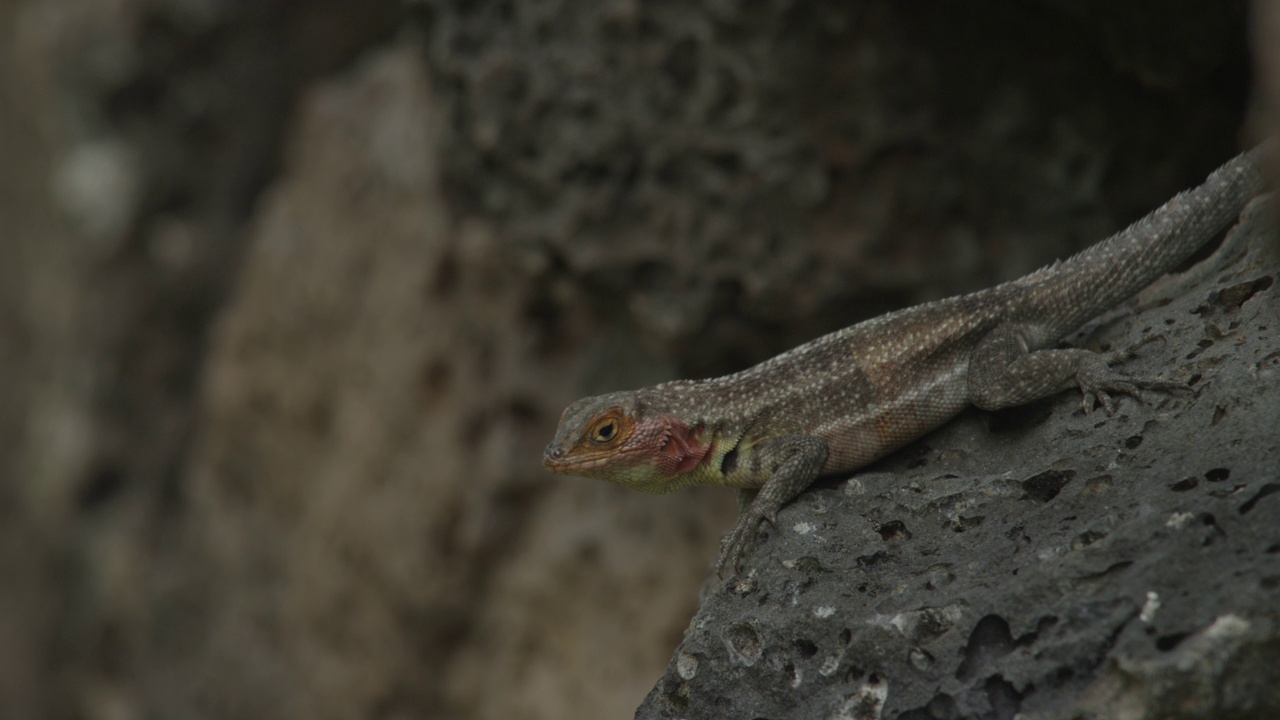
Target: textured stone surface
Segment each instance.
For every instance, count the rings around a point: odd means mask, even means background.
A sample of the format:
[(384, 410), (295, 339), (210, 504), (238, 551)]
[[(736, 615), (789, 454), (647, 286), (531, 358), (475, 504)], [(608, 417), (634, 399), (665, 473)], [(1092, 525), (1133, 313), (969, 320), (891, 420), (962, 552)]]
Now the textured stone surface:
[(419, 0), (429, 43), (428, 57), (448, 105), (446, 184), (457, 203), (494, 218), (508, 242), (596, 293), (601, 314), (629, 324), (693, 375), (736, 369), (873, 312), (1022, 274), (1095, 240), (1154, 206), (1232, 153), (1242, 107), (1219, 97), (1245, 91), (1244, 4), (1183, 5), (1154, 31), (1148, 11), (1089, 2), (1005, 3), (984, 11), (951, 3), (746, 2), (674, 3), (578, 0), (532, 3)]
[(1248, 254), (1226, 253), (1230, 262), (1217, 271), (1194, 274), (1175, 297), (1148, 291), (1136, 309), (1086, 336), (1087, 344), (1137, 351), (1128, 369), (1186, 380), (1194, 390), (1140, 404), (1126, 400), (1114, 417), (1082, 413), (1076, 393), (994, 415), (974, 412), (866, 471), (807, 493), (779, 514), (778, 530), (757, 550), (745, 575), (711, 592), (660, 682), (637, 714), (641, 718), (1014, 718), (1181, 718), (1272, 717), (1280, 708), (1280, 388), (1280, 249), (1270, 203), (1254, 203), (1237, 231), (1248, 238)]

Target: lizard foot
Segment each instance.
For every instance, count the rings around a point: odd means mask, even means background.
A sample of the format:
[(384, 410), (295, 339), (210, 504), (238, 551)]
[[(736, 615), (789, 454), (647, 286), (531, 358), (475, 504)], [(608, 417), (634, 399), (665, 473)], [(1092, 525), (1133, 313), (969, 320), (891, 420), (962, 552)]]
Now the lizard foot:
[(1124, 358), (1120, 353), (1109, 357), (1091, 356), (1082, 361), (1076, 373), (1076, 378), (1082, 393), (1082, 408), (1087, 415), (1098, 405), (1102, 406), (1107, 415), (1113, 415), (1117, 406), (1111, 394), (1116, 393), (1129, 395), (1141, 401), (1140, 390), (1146, 389), (1162, 391), (1191, 390), (1186, 384), (1149, 377), (1131, 376), (1113, 370), (1108, 364)]
[(715, 566), (716, 576), (724, 578), (726, 569), (731, 570), (731, 575), (740, 574), (742, 567), (742, 561), (754, 546), (756, 541), (756, 533), (764, 521), (776, 526), (776, 519), (753, 508), (749, 508), (740, 514), (733, 528), (723, 539), (721, 552)]

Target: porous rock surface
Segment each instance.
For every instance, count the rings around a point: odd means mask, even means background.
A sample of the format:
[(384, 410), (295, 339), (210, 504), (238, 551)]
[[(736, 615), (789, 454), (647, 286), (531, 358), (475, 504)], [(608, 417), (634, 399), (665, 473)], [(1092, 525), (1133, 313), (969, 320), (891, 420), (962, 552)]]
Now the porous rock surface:
[(1237, 96), (1247, 89), (1244, 4), (1189, 5), (1155, 23), (1145, 9), (1073, 0), (979, 6), (818, 1), (671, 3), (580, 0), (528, 3), (493, 0), (415, 0), (448, 119), (443, 132), (445, 186), (456, 206), (492, 218), (509, 247), (594, 295), (599, 315), (637, 334), (692, 377), (734, 370), (868, 315), (1013, 277), (1092, 242), (1146, 211), (1236, 149), (1230, 139), (1241, 123)]
[(1083, 413), (1077, 392), (996, 414), (972, 412), (878, 465), (805, 493), (779, 514), (777, 530), (756, 550), (743, 574), (712, 589), (662, 679), (636, 715), (640, 718), (880, 718), (906, 720), (977, 718), (1264, 718), (1280, 716), (1280, 327), (1280, 255), (1270, 201), (1250, 205), (1219, 270), (1153, 287), (1131, 311), (1083, 337), (1086, 345), (1135, 350), (1126, 370), (1187, 381), (1192, 391), (1150, 398), (1146, 405), (1123, 399), (1115, 416)]

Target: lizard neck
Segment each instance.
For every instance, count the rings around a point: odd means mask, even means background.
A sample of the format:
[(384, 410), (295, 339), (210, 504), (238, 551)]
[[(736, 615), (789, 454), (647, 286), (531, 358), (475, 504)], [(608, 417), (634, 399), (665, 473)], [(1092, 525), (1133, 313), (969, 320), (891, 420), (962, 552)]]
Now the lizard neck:
[(668, 428), (665, 442), (652, 461), (665, 476), (673, 479), (695, 471), (712, 456), (717, 439), (703, 425), (690, 425), (679, 417), (667, 417), (666, 421)]
[(727, 393), (732, 392), (725, 378), (675, 381), (637, 391), (637, 405), (648, 420), (663, 429), (663, 443), (649, 459), (656, 472), (650, 491), (665, 492), (694, 485), (715, 485), (737, 487), (755, 487), (762, 483), (748, 477), (750, 448), (754, 443), (749, 432), (753, 416), (744, 406), (743, 413), (725, 412)]

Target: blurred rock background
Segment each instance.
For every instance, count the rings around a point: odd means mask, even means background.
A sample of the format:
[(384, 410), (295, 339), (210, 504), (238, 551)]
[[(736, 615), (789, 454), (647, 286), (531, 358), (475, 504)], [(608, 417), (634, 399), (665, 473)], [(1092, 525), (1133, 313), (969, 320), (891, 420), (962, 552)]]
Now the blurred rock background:
[(1252, 72), (1248, 41), (1268, 49), (1269, 3), (1251, 30), (1245, 2), (1108, 3), (1065, 0), (981, 4), (716, 0), (698, 4), (587, 1), (8, 0), (0, 6), (0, 476), (0, 718), (627, 718), (660, 674), (697, 604), (698, 589), (734, 512), (732, 495), (705, 491), (658, 498), (544, 473), (538, 457), (562, 407), (578, 395), (675, 377), (730, 371), (869, 314), (1010, 278), (1099, 239), (1196, 181), (1246, 141)]

